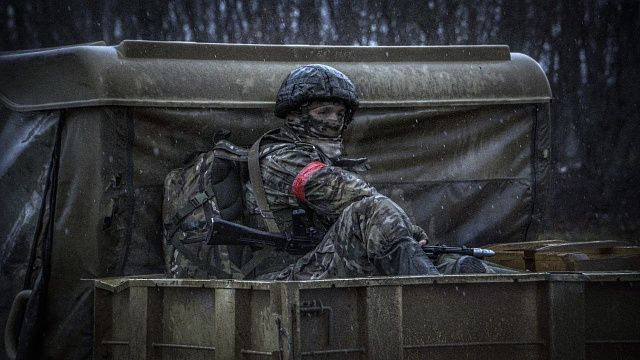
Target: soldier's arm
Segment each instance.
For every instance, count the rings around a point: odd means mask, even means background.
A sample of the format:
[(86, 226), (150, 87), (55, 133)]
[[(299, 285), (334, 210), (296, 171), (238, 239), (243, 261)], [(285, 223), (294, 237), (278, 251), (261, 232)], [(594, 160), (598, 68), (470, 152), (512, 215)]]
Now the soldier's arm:
[(321, 214), (331, 216), (337, 216), (341, 214), (344, 209), (352, 203), (368, 196), (372, 196), (378, 193), (376, 189), (355, 173), (339, 167), (327, 165), (317, 160), (306, 165), (296, 176), (292, 184), (292, 192), (298, 201), (306, 205)]

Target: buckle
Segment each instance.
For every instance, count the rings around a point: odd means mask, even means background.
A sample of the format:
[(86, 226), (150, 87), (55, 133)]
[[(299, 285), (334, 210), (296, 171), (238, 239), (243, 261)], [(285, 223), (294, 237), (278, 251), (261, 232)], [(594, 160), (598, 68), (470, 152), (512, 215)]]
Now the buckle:
[(203, 204), (208, 200), (208, 198), (206, 194), (202, 193), (198, 193), (193, 197), (190, 199), (189, 198), (189, 203), (191, 204), (193, 208), (196, 208)]
[(274, 217), (273, 212), (269, 211), (263, 211), (262, 209), (258, 209), (259, 211), (259, 213), (263, 218), (268, 219), (275, 220), (275, 215)]

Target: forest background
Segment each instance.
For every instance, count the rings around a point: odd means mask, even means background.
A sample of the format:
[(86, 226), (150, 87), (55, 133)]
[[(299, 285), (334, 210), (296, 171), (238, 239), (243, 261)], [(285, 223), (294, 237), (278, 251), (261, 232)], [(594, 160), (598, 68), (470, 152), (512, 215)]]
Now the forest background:
[(551, 205), (546, 217), (547, 235), (575, 240), (624, 239), (640, 242), (640, 66), (640, 1), (567, 0), (563, 1), (515, 0), (451, 1), (440, 0), (388, 1), (294, 0), (272, 1), (244, 0), (210, 1), (170, 1), (0, 0), (0, 51), (7, 51), (104, 41), (111, 46), (127, 39), (236, 43), (303, 44), (377, 46), (390, 45), (452, 45), (507, 44), (512, 51), (526, 54), (538, 61), (548, 77), (553, 92), (552, 113), (552, 140)]

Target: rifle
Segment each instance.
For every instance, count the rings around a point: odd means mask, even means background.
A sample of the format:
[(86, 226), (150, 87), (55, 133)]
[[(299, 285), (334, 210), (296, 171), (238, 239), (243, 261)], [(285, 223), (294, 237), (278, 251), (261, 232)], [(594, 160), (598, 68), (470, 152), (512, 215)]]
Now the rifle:
[(464, 246), (460, 247), (454, 247), (442, 245), (437, 245), (431, 246), (426, 245), (422, 246), (423, 251), (424, 250), (428, 257), (432, 258), (436, 258), (442, 254), (455, 254), (471, 256), (482, 259), (482, 258), (487, 257), (493, 256), (496, 254), (493, 250), (478, 248), (469, 248)]
[[(314, 249), (323, 238), (322, 232), (315, 228), (306, 226), (301, 218), (305, 215), (303, 211), (294, 210), (293, 221), (293, 232), (290, 234), (282, 234), (263, 231), (221, 219), (213, 219), (211, 235), (208, 241), (208, 245), (246, 245), (260, 247), (274, 247), (278, 250), (283, 250), (291, 254), (298, 255), (302, 255)], [(495, 252), (491, 250), (478, 248), (456, 247), (441, 245), (431, 246), (425, 245), (421, 247), (430, 258), (435, 258), (442, 254), (455, 254), (473, 256), (479, 258), (489, 257), (495, 255)]]
[(274, 247), (278, 250), (283, 250), (291, 254), (298, 255), (303, 255), (315, 248), (322, 239), (324, 235), (321, 231), (316, 228), (307, 226), (305, 220), (305, 210), (297, 209), (293, 211), (293, 230), (291, 234), (282, 234), (263, 231), (221, 219), (212, 219), (211, 235), (208, 240), (208, 245), (246, 245), (260, 247)]

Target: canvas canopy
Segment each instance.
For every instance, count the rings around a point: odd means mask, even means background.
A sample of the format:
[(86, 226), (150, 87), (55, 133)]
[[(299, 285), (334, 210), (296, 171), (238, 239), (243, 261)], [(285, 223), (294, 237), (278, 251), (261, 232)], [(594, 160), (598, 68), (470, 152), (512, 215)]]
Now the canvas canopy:
[(349, 156), (368, 156), (371, 170), (363, 175), (383, 193), (396, 200), (436, 243), (475, 245), (536, 239), (545, 208), (549, 152), (549, 105), (551, 94), (547, 79), (538, 64), (526, 55), (509, 52), (508, 46), (376, 47), (239, 45), (124, 41), (119, 46), (86, 45), (0, 55), (0, 183), (2, 220), (0, 224), (1, 272), (0, 318), (4, 324), (13, 297), (21, 288), (34, 288), (26, 315), (34, 320), (23, 325), (19, 351), (28, 354), (29, 332), (40, 328), (45, 336), (33, 339), (48, 356), (77, 358), (91, 355), (92, 303), (91, 283), (80, 279), (162, 272), (162, 183), (167, 173), (213, 145), (214, 134), (221, 129), (230, 130), (232, 142), (247, 147), (264, 132), (283, 123), (272, 114), (276, 91), (287, 73), (298, 64), (327, 63), (348, 75), (357, 86), (362, 104), (345, 136)]

